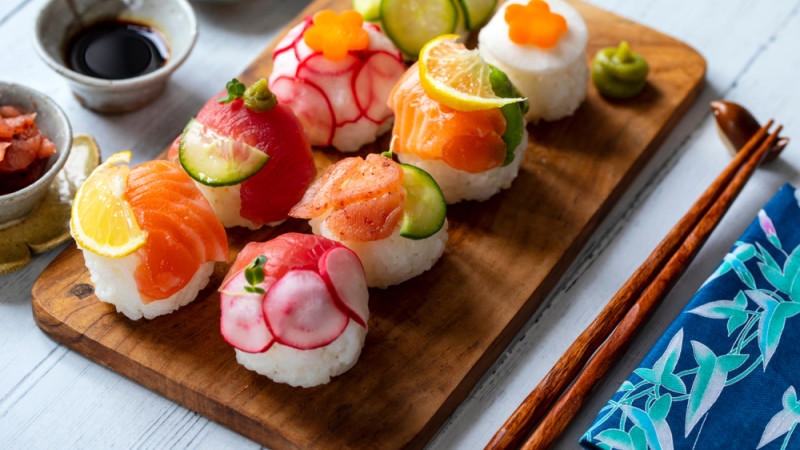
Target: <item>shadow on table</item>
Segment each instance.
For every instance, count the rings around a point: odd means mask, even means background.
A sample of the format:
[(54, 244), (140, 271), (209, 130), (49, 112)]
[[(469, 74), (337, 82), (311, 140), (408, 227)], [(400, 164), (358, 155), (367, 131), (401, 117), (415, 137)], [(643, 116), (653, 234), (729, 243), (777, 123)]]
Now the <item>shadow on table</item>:
[(301, 1), (261, 0), (248, 0), (232, 3), (213, 3), (193, 2), (192, 4), (199, 21), (208, 23), (217, 27), (245, 34), (257, 34), (269, 29), (279, 30), (303, 10), (311, 2), (307, 0)]

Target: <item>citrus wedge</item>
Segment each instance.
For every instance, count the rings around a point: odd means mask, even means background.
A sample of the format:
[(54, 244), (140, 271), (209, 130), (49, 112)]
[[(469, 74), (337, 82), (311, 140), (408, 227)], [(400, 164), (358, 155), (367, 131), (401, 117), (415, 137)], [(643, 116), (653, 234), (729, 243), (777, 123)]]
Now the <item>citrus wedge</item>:
[(428, 42), (420, 51), (419, 66), (421, 84), (426, 93), (435, 100), (454, 109), (462, 111), (486, 110), (525, 100), (525, 98), (501, 98), (493, 92), (490, 79), (491, 66), (482, 59), (477, 50), (470, 50), (456, 41), (459, 37), (455, 35), (442, 35)]
[(127, 165), (118, 166), (117, 164), (130, 162), (131, 152), (120, 152), (111, 156), (90, 175), (77, 192), (73, 205), (70, 223), (72, 235), (81, 247), (99, 255), (116, 258), (130, 254), (145, 243), (145, 234), (136, 221), (133, 210), (126, 198), (127, 182), (129, 169)]

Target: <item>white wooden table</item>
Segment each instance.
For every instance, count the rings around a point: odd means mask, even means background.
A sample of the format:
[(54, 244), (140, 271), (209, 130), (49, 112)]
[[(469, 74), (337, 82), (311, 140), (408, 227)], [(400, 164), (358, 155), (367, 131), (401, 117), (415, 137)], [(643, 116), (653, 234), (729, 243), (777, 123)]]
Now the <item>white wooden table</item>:
[[(514, 409), (730, 159), (718, 139), (708, 105), (712, 99), (726, 99), (747, 105), (762, 122), (772, 116), (785, 126), (784, 134), (800, 140), (800, 9), (800, 0), (756, 2), (749, 0), (589, 0), (599, 6), (681, 39), (697, 49), (708, 62), (707, 84), (703, 93), (601, 226), (556, 289), (430, 443), (431, 448), (478, 448), (483, 446)], [(202, 448), (259, 447), (255, 443), (87, 359), (48, 338), (32, 321), (29, 290), (39, 274), (62, 248), (37, 256), (26, 269), (0, 278), (0, 448), (198, 447)], [(306, 1), (255, 0), (233, 5), (194, 4), (201, 28), (197, 45), (186, 63), (174, 74), (165, 95), (147, 108), (127, 115), (101, 116), (80, 107), (64, 82), (35, 55), (32, 42), (33, 19), (45, 0), (0, 0), (0, 80), (22, 83), (49, 94), (68, 113), (74, 132), (89, 132), (97, 138), (104, 157), (121, 150), (132, 150), (136, 164), (155, 157), (211, 95), (238, 73), (272, 40), (278, 30), (306, 5)], [(800, 186), (799, 142), (790, 144), (781, 159), (759, 170), (677, 286), (564, 435), (559, 448), (573, 448), (596, 414), (689, 299), (762, 206), (787, 181)]]

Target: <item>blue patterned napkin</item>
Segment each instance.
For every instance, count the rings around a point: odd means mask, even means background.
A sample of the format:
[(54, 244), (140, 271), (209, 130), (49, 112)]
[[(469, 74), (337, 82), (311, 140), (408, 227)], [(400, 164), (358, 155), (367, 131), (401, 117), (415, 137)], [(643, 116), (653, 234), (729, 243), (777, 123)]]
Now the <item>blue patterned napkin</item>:
[(590, 449), (758, 449), (800, 449), (800, 403), (797, 392), (800, 388), (800, 225), (800, 192), (787, 183), (764, 208), (719, 266), (604, 408), (581, 440), (581, 445)]

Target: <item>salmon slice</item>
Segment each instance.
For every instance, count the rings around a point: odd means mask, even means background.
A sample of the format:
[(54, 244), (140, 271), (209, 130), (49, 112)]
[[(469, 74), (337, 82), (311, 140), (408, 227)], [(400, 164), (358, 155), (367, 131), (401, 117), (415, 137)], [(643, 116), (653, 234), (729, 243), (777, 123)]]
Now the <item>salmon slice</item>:
[(412, 153), (424, 159), (437, 159), (443, 161), (453, 168), (471, 173), (479, 173), (502, 165), (506, 157), (506, 143), (501, 139), (507, 124), (499, 109), (476, 111), (459, 111), (441, 104), (427, 95), (420, 84), (419, 69), (416, 63), (407, 70), (390, 95), (388, 103), (396, 115), (393, 130), (393, 150), (398, 153)]
[(303, 198), (290, 212), (290, 216), (298, 218), (314, 218), (329, 213), (326, 223), (327, 227), (342, 240), (361, 241), (371, 241), (388, 237), (400, 221), (405, 201), (406, 192), (402, 185), (403, 173), (399, 165), (390, 159), (376, 154), (369, 154), (365, 160), (359, 157), (346, 158), (330, 166), (326, 171), (306, 192)]
[(139, 291), (145, 303), (170, 297), (185, 286), (192, 278), (200, 266), (210, 261), (228, 261), (228, 245), (225, 231), (210, 205), (189, 176), (176, 164), (165, 161), (151, 161), (132, 168), (129, 173), (126, 195), (139, 225), (146, 233), (146, 243), (138, 250), (141, 261), (134, 274)]
[[(14, 131), (9, 140), (0, 141), (7, 144), (0, 154), (0, 173), (7, 173), (26, 170), (35, 160), (50, 157), (55, 151), (55, 145), (45, 136), (40, 131), (33, 121), (33, 113), (4, 121), (6, 124), (17, 119), (21, 119), (18, 125), (11, 124), (10, 128)], [(0, 119), (1, 124), (4, 119)]]

